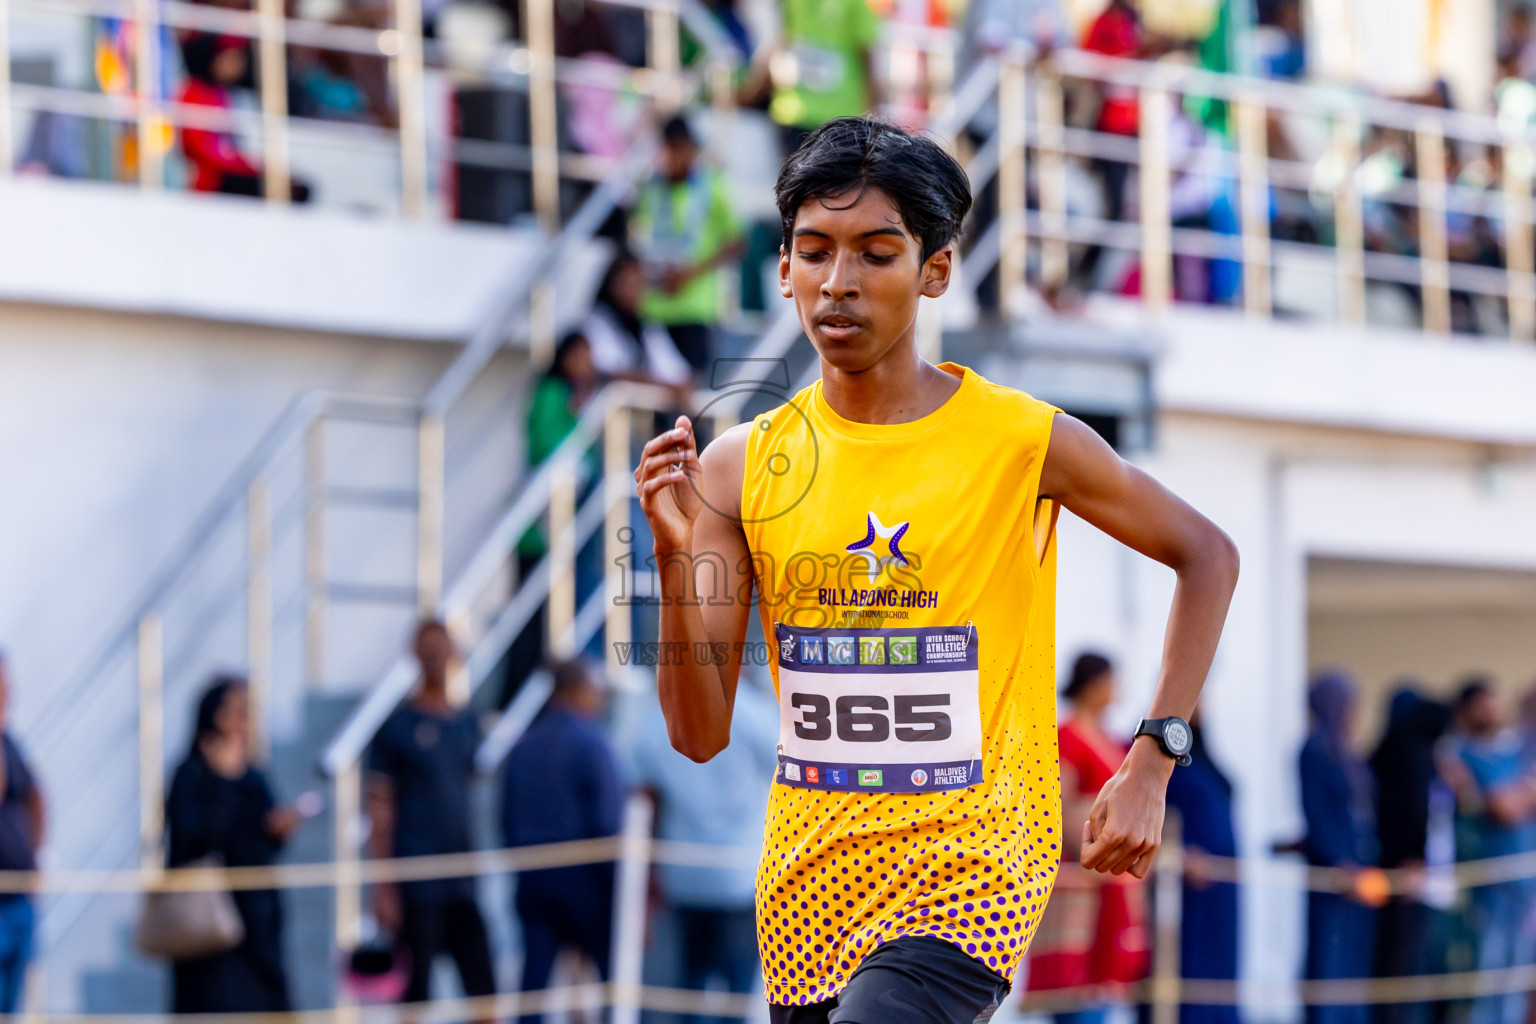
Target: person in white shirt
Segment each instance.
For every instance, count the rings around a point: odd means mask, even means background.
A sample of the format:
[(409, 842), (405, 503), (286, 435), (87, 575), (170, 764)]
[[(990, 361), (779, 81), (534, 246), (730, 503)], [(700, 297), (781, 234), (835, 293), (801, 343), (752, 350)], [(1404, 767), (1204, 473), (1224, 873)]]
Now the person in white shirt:
[(644, 286), (643, 268), (637, 258), (627, 251), (620, 251), (615, 257), (600, 287), (594, 307), (581, 328), (589, 343), (594, 364), (601, 375), (608, 378), (662, 385), (673, 389), (677, 404), (685, 406), (693, 384), (691, 367), (677, 349), (665, 327), (641, 319), (638, 306)]

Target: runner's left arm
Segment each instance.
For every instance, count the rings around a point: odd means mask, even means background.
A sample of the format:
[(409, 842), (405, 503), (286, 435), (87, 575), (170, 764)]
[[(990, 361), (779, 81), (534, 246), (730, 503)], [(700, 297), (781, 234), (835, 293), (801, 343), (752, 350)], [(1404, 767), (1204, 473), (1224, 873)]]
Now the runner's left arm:
[[(1090, 428), (1066, 414), (1056, 415), (1040, 486), (1041, 497), (1048, 497), (1125, 545), (1173, 569), (1178, 576), (1165, 636), (1161, 669), (1147, 717), (1191, 717), (1212, 662), (1238, 576), (1239, 558), (1235, 544), (1216, 525), (1141, 470), (1124, 461)], [(1161, 840), (1166, 786), (1174, 766), (1152, 737), (1138, 737), (1118, 771), (1101, 791), (1083, 828), (1082, 866), (1093, 870), (1145, 878)]]

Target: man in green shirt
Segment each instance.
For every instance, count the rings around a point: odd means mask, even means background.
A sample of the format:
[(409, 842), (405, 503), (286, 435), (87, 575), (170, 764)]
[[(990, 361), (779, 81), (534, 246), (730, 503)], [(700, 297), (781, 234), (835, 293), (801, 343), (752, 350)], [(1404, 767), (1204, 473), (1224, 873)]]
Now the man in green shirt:
[(771, 118), (785, 129), (785, 141), (792, 153), (806, 134), (835, 117), (868, 113), (878, 102), (873, 71), (873, 54), (881, 25), (866, 0), (782, 0), (783, 31), (781, 49), (769, 66), (775, 84), (769, 110)]
[(664, 126), (659, 171), (639, 192), (631, 227), (631, 237), (644, 264), (648, 286), (639, 306), (642, 319), (665, 326), (679, 352), (702, 380), (708, 378), (712, 330), (721, 318), (721, 282), (719, 268), (739, 257), (743, 249), (742, 230), (732, 208), (724, 176), (700, 162), (700, 148), (685, 118), (676, 115)]

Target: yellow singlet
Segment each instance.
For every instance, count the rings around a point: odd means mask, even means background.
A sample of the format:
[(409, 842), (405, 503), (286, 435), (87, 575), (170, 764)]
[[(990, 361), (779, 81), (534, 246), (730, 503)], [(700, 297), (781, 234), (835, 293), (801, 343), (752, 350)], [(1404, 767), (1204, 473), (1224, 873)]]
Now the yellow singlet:
[(932, 415), (896, 425), (861, 424), (843, 419), (825, 402), (820, 381), (751, 425), (742, 491), (742, 513), (781, 710), (780, 746), (757, 885), (758, 930), (768, 1001), (785, 1006), (834, 998), (864, 957), (883, 941), (922, 934), (947, 940), (1010, 980), (1028, 946), (1055, 880), (1060, 830), (1054, 677), (1055, 579), (1054, 509), (1036, 507), (1054, 408), (949, 362), (940, 368), (962, 379), (958, 391)]

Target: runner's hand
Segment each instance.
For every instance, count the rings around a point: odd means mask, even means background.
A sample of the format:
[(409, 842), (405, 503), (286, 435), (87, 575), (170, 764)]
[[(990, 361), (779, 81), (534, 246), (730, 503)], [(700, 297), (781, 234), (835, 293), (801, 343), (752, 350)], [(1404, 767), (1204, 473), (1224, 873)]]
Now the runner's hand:
[(1123, 874), (1128, 871), (1138, 879), (1146, 878), (1161, 842), (1167, 783), (1174, 765), (1153, 743), (1138, 740), (1115, 774), (1101, 790), (1083, 826), (1082, 867), (1102, 873)]
[(691, 551), (693, 528), (702, 509), (702, 470), (698, 457), (691, 421), (685, 416), (679, 416), (673, 429), (654, 438), (646, 444), (634, 475), (642, 509), (651, 527), (657, 552)]

